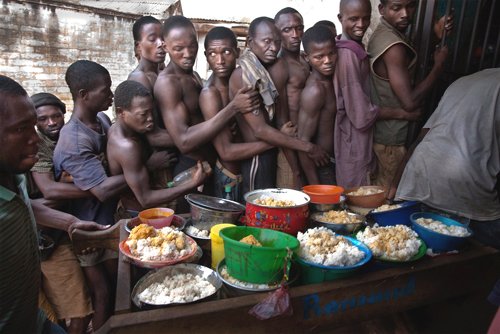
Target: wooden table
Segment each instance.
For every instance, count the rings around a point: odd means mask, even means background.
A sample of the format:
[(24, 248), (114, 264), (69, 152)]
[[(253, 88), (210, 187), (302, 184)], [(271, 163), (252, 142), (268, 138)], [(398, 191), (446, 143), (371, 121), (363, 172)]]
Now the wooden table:
[[(266, 332), (292, 332), (319, 331), (378, 317), (396, 313), (424, 305), (435, 303), (456, 296), (464, 295), (485, 287), (492, 287), (495, 280), (500, 277), (500, 253), (493, 249), (472, 242), (460, 254), (440, 256), (433, 258), (427, 257), (410, 265), (406, 265), (359, 274), (347, 279), (291, 288), (290, 292), (294, 316), (260, 321), (248, 314), (248, 310), (267, 296), (263, 293), (145, 311), (133, 311), (130, 298), (131, 288), (131, 265), (120, 256), (116, 304), (115, 313), (99, 332), (113, 333), (188, 332), (213, 332), (222, 333), (238, 331), (255, 333)], [(127, 238), (127, 233), (122, 229), (121, 239)]]

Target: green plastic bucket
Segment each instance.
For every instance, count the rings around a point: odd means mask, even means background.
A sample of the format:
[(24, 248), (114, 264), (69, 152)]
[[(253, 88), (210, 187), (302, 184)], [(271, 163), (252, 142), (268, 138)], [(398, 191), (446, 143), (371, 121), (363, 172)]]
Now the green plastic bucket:
[[(288, 234), (274, 230), (244, 226), (227, 227), (219, 232), (220, 236), (224, 241), (224, 245), (225, 259), (229, 275), (242, 281), (261, 284), (267, 284), (280, 281), (283, 276), (283, 271), (288, 248), (295, 252), (297, 251), (300, 244), (296, 238)], [(246, 244), (238, 241), (249, 235), (253, 235), (262, 245), (262, 247)]]

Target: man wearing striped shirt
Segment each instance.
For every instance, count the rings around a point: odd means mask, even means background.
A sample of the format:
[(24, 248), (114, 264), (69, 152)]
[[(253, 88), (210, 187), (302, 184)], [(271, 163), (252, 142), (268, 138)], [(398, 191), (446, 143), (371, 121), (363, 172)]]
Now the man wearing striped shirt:
[(17, 333), (41, 333), (44, 329), (53, 333), (61, 332), (61, 328), (47, 321), (43, 313), (38, 310), (38, 296), (40, 285), (40, 263), (35, 221), (39, 224), (67, 231), (70, 235), (75, 228), (88, 229), (100, 229), (95, 223), (81, 221), (70, 215), (49, 208), (29, 200), (26, 189), (26, 180), (22, 174), (28, 171), (38, 160), (37, 155), (39, 138), (35, 130), (36, 116), (34, 106), (26, 92), (17, 82), (5, 76), (0, 75), (0, 142), (0, 228), (2, 232), (0, 236), (0, 304), (0, 332)]

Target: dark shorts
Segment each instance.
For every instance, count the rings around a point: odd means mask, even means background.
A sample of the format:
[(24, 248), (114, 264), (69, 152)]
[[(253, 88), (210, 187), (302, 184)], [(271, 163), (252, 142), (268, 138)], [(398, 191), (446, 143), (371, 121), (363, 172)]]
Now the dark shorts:
[(251, 159), (244, 160), (241, 164), (241, 172), (243, 177), (242, 190), (243, 195), (252, 190), (270, 188), (275, 188), (276, 184), (276, 175), (277, 153), (277, 149), (271, 149), (259, 155), (255, 156)]
[(235, 175), (221, 165), (219, 161), (217, 161), (217, 164), (214, 170), (213, 178), (214, 182), (214, 196), (221, 198), (226, 198), (225, 187), (227, 185), (231, 185), (231, 199), (238, 202), (243, 203), (243, 200), (241, 192), (241, 183), (242, 179), (241, 175)]
[(473, 231), (474, 233), (473, 237), (480, 242), (488, 246), (493, 247), (500, 250), (500, 218), (499, 220), (487, 221), (479, 221), (471, 220), (469, 226)]
[(326, 165), (321, 167), (317, 167), (317, 172), (320, 184), (327, 185), (336, 185), (336, 176), (335, 165), (332, 161), (330, 163)]

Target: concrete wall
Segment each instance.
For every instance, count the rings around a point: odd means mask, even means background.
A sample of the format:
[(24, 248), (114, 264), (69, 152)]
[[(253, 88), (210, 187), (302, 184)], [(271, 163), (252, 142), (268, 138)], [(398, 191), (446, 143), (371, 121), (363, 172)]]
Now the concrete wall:
[(62, 8), (50, 5), (41, 5), (4, 0), (0, 7), (0, 73), (10, 77), (22, 84), (30, 95), (44, 91), (56, 94), (67, 104), (71, 112), (73, 104), (64, 77), (67, 67), (76, 60), (83, 59), (95, 61), (107, 68), (111, 75), (114, 90), (119, 83), (126, 79), (137, 63), (134, 57), (132, 32), (133, 19), (107, 15), (98, 15), (70, 8)]

